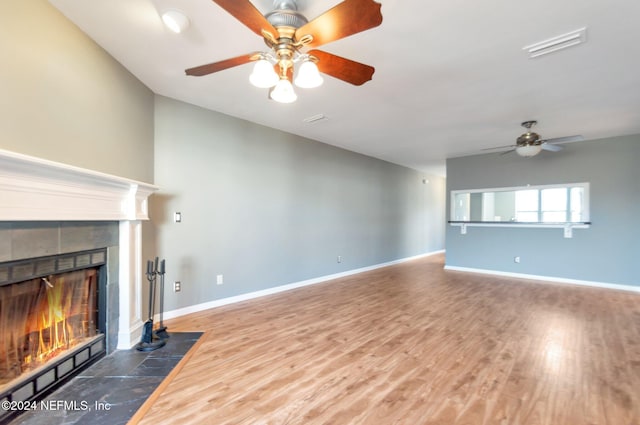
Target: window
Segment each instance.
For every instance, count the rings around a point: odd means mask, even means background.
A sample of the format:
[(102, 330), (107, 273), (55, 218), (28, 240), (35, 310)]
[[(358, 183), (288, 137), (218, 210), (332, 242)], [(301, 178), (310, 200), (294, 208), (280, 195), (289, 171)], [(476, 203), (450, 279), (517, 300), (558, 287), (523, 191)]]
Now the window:
[(570, 209), (568, 205), (568, 193), (571, 188), (554, 188), (550, 189), (544, 189), (539, 191), (541, 200), (540, 217), (538, 221), (547, 223), (548, 222), (566, 222), (570, 221)]
[(583, 222), (585, 213), (584, 194), (585, 188), (567, 186), (542, 189), (528, 190), (519, 190), (515, 192), (515, 222), (523, 222), (560, 223)]
[(539, 221), (539, 191), (535, 190), (521, 190), (515, 192), (515, 221), (524, 222), (535, 222)]

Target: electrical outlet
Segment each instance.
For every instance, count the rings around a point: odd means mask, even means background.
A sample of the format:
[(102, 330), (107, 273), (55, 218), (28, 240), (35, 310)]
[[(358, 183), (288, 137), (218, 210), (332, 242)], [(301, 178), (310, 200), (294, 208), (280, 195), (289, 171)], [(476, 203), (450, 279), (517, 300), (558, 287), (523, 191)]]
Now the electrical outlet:
[(514, 263), (520, 263), (521, 259), (520, 256), (515, 256), (514, 259)]
[(337, 256), (337, 262), (340, 263), (342, 262), (342, 256)]
[(179, 223), (182, 221), (182, 217), (181, 212), (174, 212), (174, 222)]
[(216, 280), (217, 285), (222, 285), (223, 283), (223, 276), (224, 275), (221, 274), (217, 275)]
[(174, 292), (180, 292), (181, 290), (181, 282), (179, 281), (174, 281)]

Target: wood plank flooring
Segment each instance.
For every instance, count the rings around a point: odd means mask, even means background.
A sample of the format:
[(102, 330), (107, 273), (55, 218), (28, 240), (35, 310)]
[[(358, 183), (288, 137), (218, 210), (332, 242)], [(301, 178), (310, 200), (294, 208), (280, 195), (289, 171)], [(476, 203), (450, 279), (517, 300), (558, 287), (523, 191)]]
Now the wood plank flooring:
[(640, 425), (640, 295), (636, 293), (512, 279), (443, 270), (444, 257), (439, 255), (187, 316), (168, 322), (170, 331), (206, 331), (199, 348), (159, 396), (139, 423), (144, 424), (227, 424), (242, 425), (291, 424), (524, 425)]

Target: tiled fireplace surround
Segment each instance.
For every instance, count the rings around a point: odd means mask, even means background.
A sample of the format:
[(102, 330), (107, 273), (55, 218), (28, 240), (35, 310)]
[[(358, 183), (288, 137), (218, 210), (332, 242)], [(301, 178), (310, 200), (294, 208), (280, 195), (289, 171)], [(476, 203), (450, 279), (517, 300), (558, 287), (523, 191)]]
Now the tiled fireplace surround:
[(0, 263), (9, 261), (88, 250), (98, 248), (107, 248), (107, 297), (106, 330), (107, 354), (116, 349), (129, 349), (139, 340), (142, 327), (142, 221), (148, 219), (148, 197), (158, 188), (153, 185), (28, 156), (0, 150)]

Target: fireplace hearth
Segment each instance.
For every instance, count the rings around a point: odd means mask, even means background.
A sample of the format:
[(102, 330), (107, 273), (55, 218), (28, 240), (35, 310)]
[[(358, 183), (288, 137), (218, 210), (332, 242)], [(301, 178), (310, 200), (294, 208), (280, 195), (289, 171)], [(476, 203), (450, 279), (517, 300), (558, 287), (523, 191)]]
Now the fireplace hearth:
[[(106, 354), (105, 326), (106, 316), (106, 279), (107, 249), (92, 250), (9, 262), (0, 264), (0, 400), (15, 402), (35, 400), (45, 395)], [(1, 421), (8, 412), (2, 411), (0, 415)]]

